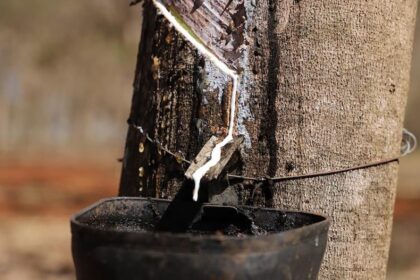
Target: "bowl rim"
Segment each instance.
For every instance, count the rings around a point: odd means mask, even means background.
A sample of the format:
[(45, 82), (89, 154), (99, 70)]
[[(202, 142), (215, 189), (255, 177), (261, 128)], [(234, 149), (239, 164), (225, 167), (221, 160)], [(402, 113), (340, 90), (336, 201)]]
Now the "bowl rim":
[[(152, 201), (169, 203), (170, 200), (158, 198), (144, 197), (137, 197), (120, 196), (116, 197), (111, 197), (103, 198), (73, 214), (70, 218), (71, 227), (73, 233), (73, 226), (83, 230), (113, 234), (127, 234), (139, 236), (144, 236), (165, 237), (175, 239), (183, 239), (187, 238), (192, 241), (215, 240), (219, 241), (222, 240), (256, 240), (264, 238), (276, 237), (281, 236), (287, 238), (288, 235), (295, 235), (303, 231), (308, 233), (300, 239), (303, 240), (312, 236), (310, 233), (317, 230), (322, 231), (328, 231), (332, 219), (324, 215), (312, 212), (292, 210), (286, 210), (274, 208), (258, 207), (242, 205), (232, 205), (236, 208), (238, 206), (242, 208), (263, 210), (264, 211), (290, 213), (307, 215), (321, 218), (319, 221), (299, 227), (287, 230), (276, 232), (272, 232), (262, 235), (245, 235), (240, 237), (227, 235), (213, 234), (200, 235), (189, 233), (156, 232), (151, 231), (133, 232), (123, 231), (112, 229), (99, 229), (95, 227), (79, 221), (78, 218), (82, 215), (97, 208), (102, 204), (108, 202), (124, 200)], [(210, 205), (225, 206), (223, 205), (208, 203), (204, 203), (204, 205)]]

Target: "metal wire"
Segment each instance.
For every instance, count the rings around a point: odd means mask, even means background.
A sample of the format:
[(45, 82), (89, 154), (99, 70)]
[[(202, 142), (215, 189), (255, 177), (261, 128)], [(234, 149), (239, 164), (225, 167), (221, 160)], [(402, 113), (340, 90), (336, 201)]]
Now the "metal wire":
[[(403, 137), (400, 156), (392, 158), (346, 168), (318, 172), (306, 174), (298, 175), (275, 177), (263, 176), (265, 177), (253, 177), (231, 174), (226, 174), (226, 179), (229, 180), (229, 178), (235, 179), (239, 179), (243, 180), (264, 182), (265, 181), (279, 181), (294, 180), (318, 177), (332, 175), (340, 173), (348, 172), (377, 166), (397, 161), (401, 158), (409, 154), (415, 150), (417, 146), (417, 142), (416, 138), (413, 133), (404, 128), (403, 131)], [(145, 136), (148, 141), (153, 144), (159, 149), (160, 149), (179, 160), (186, 163), (191, 164), (191, 161), (186, 159), (181, 155), (171, 151), (167, 148), (163, 146), (159, 140), (151, 138), (143, 129), (142, 127), (135, 124), (129, 122), (130, 125), (138, 130), (141, 134)]]
[(415, 135), (406, 129), (404, 127), (403, 132), (403, 134), (401, 146), (401, 155), (404, 156), (411, 153), (416, 149), (417, 145), (417, 140)]
[(353, 167), (334, 170), (324, 171), (319, 172), (300, 175), (285, 176), (279, 177), (250, 177), (238, 175), (228, 174), (227, 175), (228, 178), (234, 178), (252, 181), (279, 181), (294, 180), (310, 178), (331, 175), (357, 170), (386, 164), (391, 162), (398, 161), (400, 157), (389, 159), (371, 163), (367, 164), (360, 165)]
[(154, 139), (150, 137), (147, 133), (145, 133), (142, 127), (134, 124), (130, 123), (130, 125), (138, 130), (141, 134), (145, 136), (148, 141), (153, 144), (156, 145), (157, 148), (163, 151), (176, 158), (176, 159), (186, 163), (191, 164), (192, 162), (186, 159), (180, 154), (175, 153), (171, 151), (167, 148), (161, 144), (161, 143), (158, 139)]

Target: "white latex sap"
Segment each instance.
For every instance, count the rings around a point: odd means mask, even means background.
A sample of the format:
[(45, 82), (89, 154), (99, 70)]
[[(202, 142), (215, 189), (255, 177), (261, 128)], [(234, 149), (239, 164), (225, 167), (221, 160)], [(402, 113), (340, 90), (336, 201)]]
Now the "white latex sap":
[(163, 4), (157, 0), (152, 0), (157, 8), (163, 15), (174, 27), (181, 34), (200, 52), (208, 58), (224, 73), (232, 78), (233, 82), (232, 89), (229, 127), (227, 136), (219, 143), (214, 147), (211, 153), (211, 159), (195, 171), (192, 176), (195, 183), (193, 194), (193, 200), (197, 201), (201, 178), (214, 166), (221, 160), (221, 151), (224, 146), (233, 140), (233, 135), (236, 100), (238, 81), (238, 74), (217, 57), (201, 42), (187, 30), (183, 26)]

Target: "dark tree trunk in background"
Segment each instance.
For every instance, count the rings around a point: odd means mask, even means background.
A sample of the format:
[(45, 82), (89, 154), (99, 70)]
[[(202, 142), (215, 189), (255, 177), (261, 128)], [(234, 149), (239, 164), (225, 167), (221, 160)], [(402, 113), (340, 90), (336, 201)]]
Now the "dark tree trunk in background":
[[(245, 0), (244, 7), (246, 15), (245, 28), (245, 49), (238, 64), (243, 71), (239, 91), (236, 133), (246, 136), (241, 149), (242, 163), (233, 173), (249, 176), (279, 176), (303, 174), (355, 166), (399, 155), (403, 118), (408, 86), (416, 1), (350, 0), (339, 1)], [(233, 184), (214, 199), (234, 203), (318, 212), (331, 217), (332, 223), (327, 251), (319, 279), (385, 279), (397, 178), (398, 162), (329, 176), (266, 184), (245, 181)], [(151, 136), (158, 139), (170, 150), (180, 152), (188, 159), (192, 160), (211, 135), (220, 133), (226, 126), (223, 96), (228, 88), (228, 79), (210, 62), (200, 55), (157, 14), (150, 2), (145, 4), (142, 36), (134, 85), (134, 94), (130, 118)], [(120, 195), (172, 198), (181, 184), (186, 166), (178, 163), (172, 156), (160, 152), (131, 127), (128, 132), (120, 190)], [(234, 0), (227, 15), (232, 14), (243, 2)]]

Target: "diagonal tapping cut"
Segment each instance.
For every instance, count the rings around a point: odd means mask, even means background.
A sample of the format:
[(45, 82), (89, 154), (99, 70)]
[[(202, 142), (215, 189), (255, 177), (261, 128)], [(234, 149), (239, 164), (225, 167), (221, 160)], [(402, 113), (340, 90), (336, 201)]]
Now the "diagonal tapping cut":
[(213, 62), (223, 73), (232, 78), (232, 84), (231, 105), (229, 119), (229, 127), (227, 136), (219, 143), (215, 145), (211, 153), (210, 158), (207, 162), (195, 171), (192, 176), (194, 181), (193, 201), (198, 201), (198, 194), (202, 177), (214, 166), (220, 161), (222, 148), (227, 144), (233, 140), (234, 123), (236, 107), (236, 99), (239, 75), (238, 75), (237, 71), (231, 68), (214, 54), (192, 30), (189, 30), (185, 23), (180, 19), (176, 17), (176, 11), (171, 11), (171, 7), (166, 7), (160, 0), (152, 0), (158, 10), (174, 27), (181, 34), (200, 52)]

